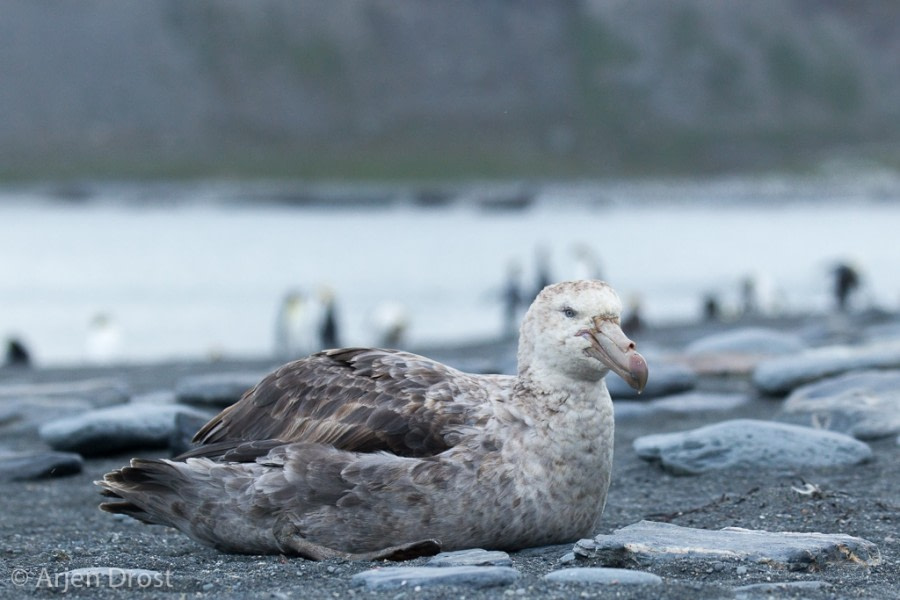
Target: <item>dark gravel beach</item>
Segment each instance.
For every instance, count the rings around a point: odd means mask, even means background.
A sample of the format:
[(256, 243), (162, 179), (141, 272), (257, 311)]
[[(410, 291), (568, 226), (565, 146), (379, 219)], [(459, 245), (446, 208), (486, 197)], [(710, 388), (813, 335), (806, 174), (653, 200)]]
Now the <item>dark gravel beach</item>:
[[(572, 550), (571, 544), (511, 554), (518, 577), (512, 585), (484, 588), (449, 586), (373, 590), (355, 585), (350, 576), (384, 563), (316, 562), (280, 556), (230, 556), (197, 544), (177, 531), (99, 512), (99, 494), (92, 482), (134, 456), (167, 456), (167, 450), (148, 450), (85, 460), (83, 473), (64, 477), (0, 483), (3, 501), (0, 550), (0, 597), (17, 597), (23, 595), (110, 598), (141, 592), (144, 597), (199, 598), (578, 598), (582, 597), (663, 598), (801, 597), (806, 598), (900, 598), (900, 446), (895, 435), (868, 441), (875, 458), (860, 465), (822, 468), (730, 469), (689, 476), (672, 475), (637, 456), (631, 444), (642, 435), (686, 430), (733, 418), (773, 419), (783, 400), (759, 394), (746, 376), (703, 375), (697, 383), (697, 390), (746, 394), (751, 400), (727, 411), (667, 412), (617, 419), (615, 467), (606, 509), (597, 533), (607, 533), (645, 519), (707, 529), (734, 527), (772, 531), (843, 533), (873, 542), (882, 553), (880, 566), (834, 565), (817, 572), (790, 571), (762, 565), (738, 566), (727, 561), (697, 562), (679, 561), (641, 567), (662, 577), (662, 586), (593, 585), (552, 583), (541, 578), (561, 566), (600, 566), (589, 561), (564, 565), (558, 560)], [(275, 365), (270, 360), (79, 369), (2, 370), (0, 381), (6, 387), (105, 379), (123, 383), (132, 395), (173, 388), (182, 377), (195, 374), (264, 371)], [(85, 567), (150, 570), (157, 573), (129, 581), (113, 578), (99, 587), (84, 587), (84, 581), (61, 574)], [(46, 449), (27, 420), (0, 420), (6, 450)], [(734, 591), (744, 585), (781, 582), (826, 582), (817, 585), (758, 592)], [(435, 358), (474, 364), (472, 352)], [(669, 331), (670, 337), (697, 338), (703, 331)], [(7, 412), (13, 396), (0, 397)], [(428, 561), (423, 558), (402, 564), (419, 565)]]

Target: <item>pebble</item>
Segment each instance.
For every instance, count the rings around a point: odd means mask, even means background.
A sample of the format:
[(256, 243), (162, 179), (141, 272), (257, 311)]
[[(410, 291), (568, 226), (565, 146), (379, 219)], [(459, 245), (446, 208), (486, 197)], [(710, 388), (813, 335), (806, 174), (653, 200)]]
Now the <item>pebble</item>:
[(0, 452), (0, 481), (17, 481), (69, 475), (81, 472), (83, 465), (83, 459), (79, 454), (66, 452), (39, 451), (35, 452)]
[(592, 539), (583, 539), (576, 543), (573, 551), (581, 559), (595, 559), (606, 566), (651, 566), (673, 561), (692, 563), (698, 568), (708, 567), (723, 560), (778, 570), (817, 572), (827, 568), (845, 567), (854, 568), (876, 566), (882, 563), (880, 552), (876, 545), (864, 539), (842, 534), (783, 532), (772, 532), (731, 527), (715, 530), (689, 528), (667, 523), (641, 521), (605, 535), (599, 535)]
[(85, 455), (95, 456), (114, 453), (128, 449), (168, 447), (175, 425), (175, 416), (180, 413), (190, 413), (203, 414), (188, 407), (176, 405), (129, 404), (91, 411), (72, 417), (65, 417), (42, 425), (39, 430), (41, 439), (56, 450), (75, 451)]
[(798, 336), (767, 328), (747, 327), (715, 334), (700, 339), (688, 345), (685, 351), (685, 357), (688, 363), (695, 371), (705, 374), (748, 374), (761, 361), (771, 357), (802, 352), (808, 345)]
[(544, 579), (551, 582), (612, 585), (661, 585), (662, 579), (658, 576), (648, 572), (617, 568), (573, 567), (553, 571), (545, 575)]
[(783, 403), (781, 418), (788, 421), (845, 433), (860, 439), (876, 439), (900, 433), (900, 370), (885, 371), (867, 371), (850, 373), (827, 379), (795, 389)]
[(442, 552), (434, 556), (426, 562), (426, 566), (443, 567), (468, 566), (512, 566), (512, 561), (510, 557), (506, 552), (500, 551), (489, 551), (482, 549), (467, 549), (463, 550), (450, 552)]
[(723, 422), (688, 431), (644, 436), (637, 438), (632, 444), (638, 456), (646, 460), (659, 460), (664, 469), (674, 474), (689, 475), (724, 469), (740, 468), (761, 469), (778, 469), (804, 467), (833, 467), (863, 463), (872, 458), (872, 449), (866, 444), (845, 434), (789, 424), (747, 419), (737, 419)]
[(238, 401), (245, 392), (256, 385), (265, 375), (265, 373), (243, 372), (187, 376), (177, 382), (175, 392), (178, 401), (190, 404), (224, 408)]
[(759, 390), (767, 394), (780, 395), (785, 394), (801, 385), (832, 376), (855, 370), (900, 368), (900, 340), (863, 346), (829, 346), (808, 350), (798, 354), (770, 359), (759, 364), (753, 374), (753, 382)]
[(749, 403), (751, 398), (744, 394), (724, 394), (705, 392), (688, 392), (655, 399), (646, 402), (623, 400), (615, 402), (615, 419), (630, 419), (663, 413), (681, 415), (693, 414), (709, 412), (726, 412), (734, 410)]
[(606, 380), (609, 392), (613, 399), (635, 399), (639, 397), (643, 399), (660, 397), (690, 390), (697, 385), (697, 375), (690, 369), (681, 365), (651, 362), (649, 367), (650, 373), (646, 387), (640, 394), (619, 377), (611, 374)]
[(368, 570), (355, 574), (350, 580), (356, 585), (363, 585), (371, 589), (413, 588), (417, 586), (424, 588), (440, 585), (469, 586), (477, 588), (510, 585), (517, 579), (518, 573), (514, 568), (502, 566), (470, 566), (426, 567), (387, 567)]

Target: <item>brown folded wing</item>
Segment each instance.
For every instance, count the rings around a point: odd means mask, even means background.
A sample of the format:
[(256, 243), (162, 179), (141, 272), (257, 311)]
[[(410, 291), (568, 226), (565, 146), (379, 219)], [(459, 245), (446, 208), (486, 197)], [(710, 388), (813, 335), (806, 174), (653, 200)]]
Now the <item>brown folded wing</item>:
[(489, 393), (508, 393), (512, 377), (470, 375), (414, 354), (390, 350), (352, 348), (325, 351), (285, 365), (267, 376), (236, 403), (216, 416), (196, 434), (194, 441), (202, 445), (184, 456), (219, 456), (247, 441), (265, 441), (260, 447), (296, 442), (310, 442), (330, 445), (342, 450), (368, 452), (387, 451), (401, 456), (420, 457), (438, 454), (455, 445), (467, 429), (485, 422), (490, 410)]

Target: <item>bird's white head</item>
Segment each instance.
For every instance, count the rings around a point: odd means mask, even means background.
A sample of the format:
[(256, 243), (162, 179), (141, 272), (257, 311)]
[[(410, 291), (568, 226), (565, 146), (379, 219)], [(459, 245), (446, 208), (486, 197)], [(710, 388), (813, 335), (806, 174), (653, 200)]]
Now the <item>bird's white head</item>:
[(638, 391), (643, 390), (648, 378), (647, 362), (635, 349), (635, 345), (622, 331), (619, 323), (622, 306), (617, 294), (607, 283), (595, 279), (557, 283), (544, 288), (531, 305), (523, 321), (520, 334), (519, 363), (520, 374), (526, 369), (560, 374), (570, 379), (595, 382), (612, 370)]

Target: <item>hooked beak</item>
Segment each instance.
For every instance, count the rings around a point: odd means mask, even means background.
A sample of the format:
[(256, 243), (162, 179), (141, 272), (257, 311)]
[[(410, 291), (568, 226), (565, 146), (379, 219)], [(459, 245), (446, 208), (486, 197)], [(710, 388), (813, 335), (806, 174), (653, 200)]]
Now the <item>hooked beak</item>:
[(616, 322), (608, 318), (594, 317), (594, 327), (579, 334), (589, 340), (592, 345), (584, 350), (585, 354), (598, 360), (624, 379), (629, 385), (640, 393), (646, 385), (648, 378), (648, 367), (645, 359), (635, 351), (635, 343), (628, 338)]

